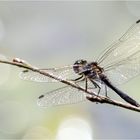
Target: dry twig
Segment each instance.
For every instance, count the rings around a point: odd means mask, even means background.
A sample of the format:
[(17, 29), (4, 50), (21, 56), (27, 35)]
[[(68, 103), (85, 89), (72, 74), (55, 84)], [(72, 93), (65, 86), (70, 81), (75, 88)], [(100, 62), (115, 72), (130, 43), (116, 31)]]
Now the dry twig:
[(62, 79), (51, 74), (45, 71), (43, 71), (29, 64), (25, 61), (18, 58), (14, 58), (13, 61), (0, 60), (0, 63), (3, 63), (15, 66), (22, 68), (23, 68), (36, 72), (51, 78), (61, 82), (72, 87), (85, 92), (87, 93), (87, 99), (91, 101), (92, 102), (104, 103), (108, 104), (113, 105), (127, 109), (138, 112), (140, 112), (140, 108), (138, 107), (133, 106), (129, 104), (124, 103), (116, 101), (106, 97), (102, 96), (98, 96), (94, 93), (90, 91), (87, 91), (83, 88), (77, 85), (72, 82)]

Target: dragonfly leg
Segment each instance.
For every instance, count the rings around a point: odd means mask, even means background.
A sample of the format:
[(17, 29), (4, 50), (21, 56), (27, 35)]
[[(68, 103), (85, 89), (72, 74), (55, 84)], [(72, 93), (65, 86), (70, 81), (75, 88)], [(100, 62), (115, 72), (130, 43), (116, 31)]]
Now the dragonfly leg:
[(98, 97), (101, 89), (101, 87), (93, 80), (91, 80), (91, 81), (95, 87), (96, 88), (98, 88), (99, 89), (97, 95)]
[(85, 89), (87, 92), (88, 85), (87, 78), (85, 78)]
[(73, 81), (77, 81), (83, 78), (83, 75), (75, 79), (69, 79), (67, 80)]
[[(99, 89), (97, 95), (96, 95), (98, 98), (101, 88), (95, 81), (91, 80), (90, 80), (93, 84), (95, 87), (96, 88), (98, 88)], [(90, 100), (90, 98), (86, 98), (89, 100)], [(98, 102), (95, 103), (98, 104)]]
[(111, 98), (107, 95), (107, 86), (105, 84), (105, 95), (107, 98)]
[(109, 98), (107, 94), (107, 86), (105, 84), (105, 96)]

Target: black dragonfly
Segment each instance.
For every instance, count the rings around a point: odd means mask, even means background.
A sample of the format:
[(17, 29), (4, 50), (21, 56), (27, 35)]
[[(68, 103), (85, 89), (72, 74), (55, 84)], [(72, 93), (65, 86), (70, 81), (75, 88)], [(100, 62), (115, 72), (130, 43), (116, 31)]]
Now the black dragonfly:
[[(119, 85), (124, 83), (140, 74), (140, 20), (138, 20), (135, 24), (130, 27), (127, 31), (121, 38), (111, 45), (98, 57), (96, 61), (90, 62), (85, 61), (87, 60), (78, 60), (72, 65), (62, 67), (58, 68), (42, 69), (40, 69), (46, 71), (62, 79), (68, 80), (72, 81), (81, 86), (84, 86), (86, 90), (91, 90), (96, 91), (97, 95), (101, 92), (105, 93), (106, 97), (107, 95), (108, 88), (112, 89), (115, 92), (123, 99), (130, 104), (135, 106), (139, 108), (140, 104), (138, 103), (133, 99), (125, 93), (116, 87), (116, 85)], [(49, 106), (69, 104), (80, 102), (86, 100), (86, 93), (78, 90), (69, 86), (65, 86), (52, 91), (46, 93), (40, 96), (37, 101), (39, 106)], [(45, 76), (29, 70), (23, 70), (19, 75), (21, 79), (26, 80), (28, 80), (38, 82), (57, 82), (56, 80), (49, 78)]]

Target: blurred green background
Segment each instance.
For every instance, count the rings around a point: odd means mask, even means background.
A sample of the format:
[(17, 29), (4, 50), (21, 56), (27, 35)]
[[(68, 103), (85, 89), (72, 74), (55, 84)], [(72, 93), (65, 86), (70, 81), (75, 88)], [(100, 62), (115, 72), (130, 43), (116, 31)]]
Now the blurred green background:
[[(70, 2), (57, 1), (27, 2), (4, 2), (0, 1), (0, 59), (10, 59), (17, 57), (21, 58), (40, 68), (58, 67), (64, 65), (73, 64), (75, 60), (83, 58), (92, 61), (108, 46), (122, 35), (134, 22), (140, 18), (140, 2), (122, 1), (94, 1), (88, 2), (84, 1)], [(134, 112), (120, 108), (108, 105), (95, 104), (88, 101), (84, 103), (56, 107), (44, 108), (37, 106), (36, 101), (39, 95), (62, 86), (64, 85), (61, 83), (38, 83), (23, 81), (19, 79), (18, 74), (21, 70), (20, 68), (0, 64), (0, 139), (20, 139), (24, 140), (29, 139), (62, 140), (83, 140), (106, 139), (136, 139), (140, 138), (140, 113)], [(140, 102), (140, 77), (137, 77), (126, 84), (119, 87), (139, 102)], [(115, 93), (111, 91), (107, 94), (111, 97), (122, 101)]]

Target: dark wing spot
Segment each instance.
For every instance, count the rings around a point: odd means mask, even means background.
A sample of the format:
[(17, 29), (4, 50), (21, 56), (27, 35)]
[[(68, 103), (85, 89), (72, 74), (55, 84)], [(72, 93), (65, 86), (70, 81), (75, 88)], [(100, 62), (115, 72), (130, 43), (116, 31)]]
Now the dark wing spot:
[(140, 21), (140, 18), (137, 22), (136, 20), (137, 25)]
[(25, 73), (29, 71), (30, 70), (24, 70), (21, 72)]
[(38, 97), (40, 99), (44, 97), (44, 95), (42, 95)]

